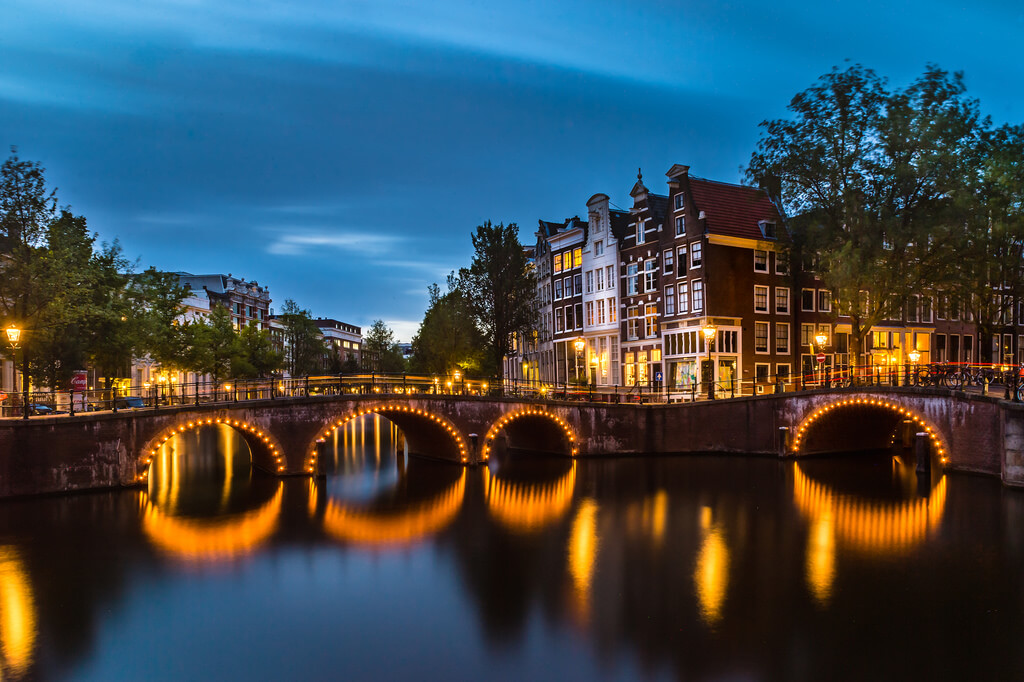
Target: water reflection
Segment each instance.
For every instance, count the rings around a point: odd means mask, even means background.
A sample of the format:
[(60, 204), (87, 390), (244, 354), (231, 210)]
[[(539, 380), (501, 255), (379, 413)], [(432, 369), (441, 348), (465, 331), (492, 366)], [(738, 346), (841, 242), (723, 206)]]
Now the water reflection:
[(721, 619), (729, 582), (730, 552), (725, 540), (724, 526), (713, 518), (712, 508), (705, 506), (701, 508), (700, 519), (701, 544), (696, 559), (694, 573), (694, 581), (699, 602), (701, 616), (706, 624), (713, 626)]
[[(483, 470), (488, 511), (500, 523), (513, 532), (522, 533), (537, 532), (562, 518), (571, 507), (576, 480), (576, 463), (571, 459), (568, 471), (553, 481), (524, 480), (493, 474), (487, 466)], [(544, 460), (531, 463), (536, 467), (543, 466)]]
[(584, 498), (580, 504), (573, 522), (567, 548), (568, 563), (573, 585), (573, 612), (579, 624), (584, 625), (590, 621), (592, 579), (599, 546), (597, 527), (598, 504), (593, 498)]
[(35, 601), (29, 578), (25, 566), (18, 550), (10, 546), (0, 546), (0, 649), (3, 655), (2, 668), (4, 678), (11, 677), (17, 678), (27, 674), (33, 659), (37, 633), (36, 610)]

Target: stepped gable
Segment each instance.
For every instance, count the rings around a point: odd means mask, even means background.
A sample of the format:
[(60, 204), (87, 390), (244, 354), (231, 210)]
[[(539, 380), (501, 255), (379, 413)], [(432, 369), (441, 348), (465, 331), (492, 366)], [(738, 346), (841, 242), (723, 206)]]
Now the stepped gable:
[(704, 213), (705, 229), (707, 233), (754, 239), (765, 239), (758, 221), (775, 222), (780, 234), (782, 229), (781, 219), (776, 208), (764, 191), (756, 188), (713, 181), (691, 176), (689, 184), (692, 198), (697, 210)]

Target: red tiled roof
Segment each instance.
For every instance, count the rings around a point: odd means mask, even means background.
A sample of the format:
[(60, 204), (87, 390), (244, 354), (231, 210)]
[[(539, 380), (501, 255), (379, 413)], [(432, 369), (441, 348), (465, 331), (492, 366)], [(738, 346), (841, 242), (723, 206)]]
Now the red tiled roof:
[(764, 191), (755, 188), (712, 181), (691, 176), (689, 184), (696, 209), (705, 213), (706, 225), (708, 233), (747, 238), (764, 239), (758, 223), (763, 220), (776, 222), (777, 228), (781, 232), (781, 222), (778, 212)]

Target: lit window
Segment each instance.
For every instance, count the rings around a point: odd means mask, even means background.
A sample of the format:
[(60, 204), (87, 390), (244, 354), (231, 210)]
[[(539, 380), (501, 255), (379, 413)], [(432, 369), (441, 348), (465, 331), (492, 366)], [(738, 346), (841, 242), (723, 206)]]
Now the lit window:
[(775, 292), (775, 313), (788, 314), (789, 312), (789, 289), (786, 287), (776, 287)]
[(754, 290), (754, 312), (768, 312), (768, 294), (769, 288), (766, 286), (755, 285)]
[(769, 323), (765, 322), (754, 322), (754, 338), (755, 352), (762, 353), (768, 353), (769, 349), (768, 334), (769, 336)]
[(658, 333), (657, 326), (657, 306), (654, 304), (647, 304), (645, 307), (645, 334), (647, 338), (652, 338), (656, 337)]
[(573, 267), (578, 268), (582, 266), (582, 248), (575, 248), (572, 254), (573, 260)]
[(777, 322), (775, 325), (776, 334), (775, 335), (775, 351), (779, 354), (789, 354), (789, 323)]

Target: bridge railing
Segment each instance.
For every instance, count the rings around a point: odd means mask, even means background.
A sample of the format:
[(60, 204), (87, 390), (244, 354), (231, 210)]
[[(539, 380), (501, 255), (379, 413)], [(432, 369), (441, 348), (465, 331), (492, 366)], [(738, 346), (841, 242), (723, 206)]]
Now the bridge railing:
[(466, 397), (503, 396), (525, 399), (585, 402), (646, 404), (720, 399), (795, 391), (880, 386), (933, 386), (995, 395), (1020, 401), (1024, 398), (1024, 364), (931, 363), (895, 365), (822, 365), (796, 375), (766, 374), (750, 379), (725, 376), (713, 382), (684, 375), (674, 384), (657, 381), (636, 382), (629, 386), (568, 382), (558, 383), (479, 377), (370, 373), (178, 383), (170, 381), (79, 391), (37, 391), (0, 393), (0, 416), (7, 418), (129, 410), (156, 410), (172, 406), (345, 395), (450, 395)]

